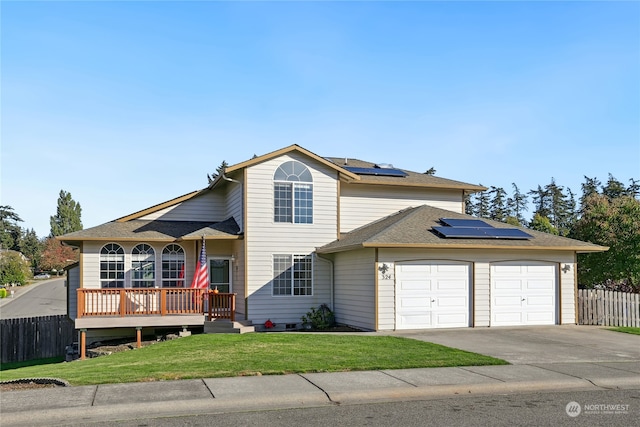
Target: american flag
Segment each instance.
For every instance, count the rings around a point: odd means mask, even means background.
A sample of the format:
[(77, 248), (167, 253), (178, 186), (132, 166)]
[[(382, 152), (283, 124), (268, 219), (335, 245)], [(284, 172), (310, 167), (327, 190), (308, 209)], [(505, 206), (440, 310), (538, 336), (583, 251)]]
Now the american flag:
[(200, 256), (198, 260), (195, 273), (191, 284), (191, 288), (207, 289), (209, 286), (209, 278), (207, 261), (206, 252), (205, 240), (203, 235)]

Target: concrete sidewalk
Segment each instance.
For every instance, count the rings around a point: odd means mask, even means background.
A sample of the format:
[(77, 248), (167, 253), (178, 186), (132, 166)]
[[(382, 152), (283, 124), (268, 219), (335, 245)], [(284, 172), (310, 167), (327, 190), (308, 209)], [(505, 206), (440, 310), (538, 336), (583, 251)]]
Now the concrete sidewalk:
[(2, 426), (55, 425), (86, 423), (93, 421), (114, 421), (138, 418), (291, 408), (344, 404), (415, 400), (458, 395), (570, 390), (640, 389), (640, 361), (619, 362), (563, 363), (395, 370), (222, 378), (68, 387), (5, 392), (0, 395), (0, 410)]

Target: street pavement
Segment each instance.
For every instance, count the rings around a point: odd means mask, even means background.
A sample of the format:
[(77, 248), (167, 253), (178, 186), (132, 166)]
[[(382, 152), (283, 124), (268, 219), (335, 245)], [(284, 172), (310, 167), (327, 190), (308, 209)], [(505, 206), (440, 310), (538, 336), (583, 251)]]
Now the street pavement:
[[(624, 390), (640, 390), (640, 336), (612, 332), (599, 327), (577, 326), (551, 326), (545, 327), (470, 329), (384, 333), (441, 343), (458, 348), (504, 358), (512, 365), (393, 370), (196, 379), (176, 381), (80, 386), (4, 392), (0, 395), (1, 426), (80, 424), (84, 422), (128, 420), (142, 418), (341, 405), (366, 403), (433, 399), (445, 396), (524, 393), (549, 391)], [(640, 411), (638, 403), (631, 410)]]

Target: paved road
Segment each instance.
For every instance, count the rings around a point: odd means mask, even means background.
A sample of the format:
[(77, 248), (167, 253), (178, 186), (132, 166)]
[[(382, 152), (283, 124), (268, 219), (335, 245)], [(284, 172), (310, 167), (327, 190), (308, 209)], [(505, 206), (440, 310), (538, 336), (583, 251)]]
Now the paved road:
[[(603, 391), (582, 391), (472, 396), (440, 397), (428, 400), (410, 401), (401, 401), (279, 410), (230, 412), (185, 416), (155, 417), (144, 417), (131, 420), (121, 420), (116, 423), (121, 427), (182, 427), (211, 426), (226, 427), (249, 426), (279, 426), (283, 427), (314, 426), (423, 426), (427, 425), (442, 426), (541, 426), (562, 426), (566, 425), (622, 427), (637, 425), (640, 408), (640, 390), (607, 390)], [(569, 402), (576, 402), (580, 407), (580, 413), (572, 412), (573, 417), (568, 414), (566, 409)], [(601, 404), (617, 405), (616, 410), (588, 409)], [(113, 426), (113, 421), (92, 423), (93, 427)], [(68, 425), (86, 425), (85, 421)]]
[(9, 297), (1, 300), (0, 309), (0, 318), (3, 319), (67, 314), (66, 290), (64, 278), (55, 278), (23, 287), (13, 288), (16, 292), (13, 298)]

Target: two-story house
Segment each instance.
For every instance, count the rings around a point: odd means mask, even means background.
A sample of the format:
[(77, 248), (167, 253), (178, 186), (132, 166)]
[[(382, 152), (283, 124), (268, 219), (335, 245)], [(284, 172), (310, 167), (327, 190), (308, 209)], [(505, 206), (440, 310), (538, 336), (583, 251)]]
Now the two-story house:
[(337, 322), (366, 330), (386, 330), (513, 325), (576, 324), (576, 253), (607, 250), (600, 246), (486, 220), (479, 220), (464, 214), (464, 196), (485, 189), (480, 186), (348, 158), (323, 158), (295, 144), (229, 167), (207, 187), (104, 224), (59, 237), (62, 242), (80, 248), (80, 262), (68, 270), (69, 313), (85, 336), (97, 338), (121, 327), (142, 330), (174, 326), (203, 326), (204, 318), (199, 297), (190, 287), (203, 242), (206, 248), (211, 288), (235, 297), (234, 316), (260, 325), (267, 320), (293, 328), (310, 308), (325, 303), (334, 311)]

